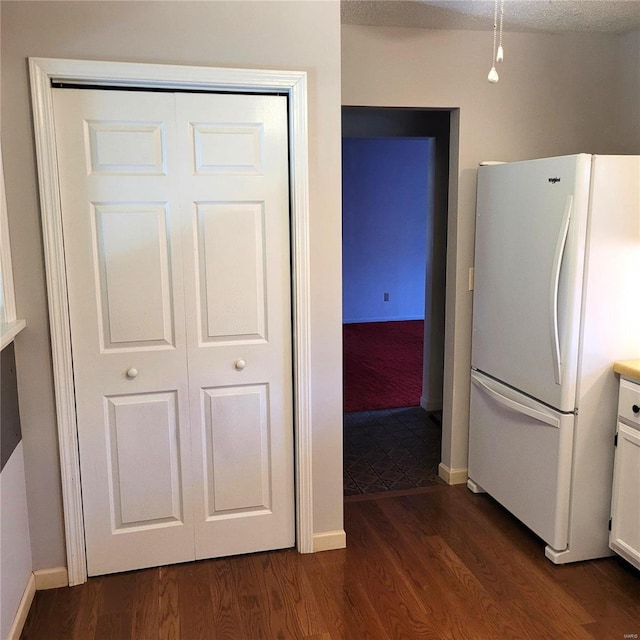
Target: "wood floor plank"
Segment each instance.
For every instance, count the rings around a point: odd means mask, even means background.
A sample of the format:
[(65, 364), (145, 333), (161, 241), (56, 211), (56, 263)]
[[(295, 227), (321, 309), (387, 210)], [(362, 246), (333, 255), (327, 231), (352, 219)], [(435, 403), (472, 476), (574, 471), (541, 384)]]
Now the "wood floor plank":
[(233, 574), (231, 566), (232, 560), (228, 559), (219, 559), (209, 563), (209, 583), (213, 612), (213, 622), (212, 635), (215, 640), (236, 640), (241, 632), (242, 624), (242, 619), (239, 606), (239, 599), (235, 589)]
[[(380, 537), (385, 541), (387, 549), (393, 556), (399, 571), (408, 578), (419, 591), (422, 604), (427, 610), (430, 617), (438, 622), (438, 628), (444, 637), (459, 638), (467, 623), (467, 613), (468, 607), (466, 602), (456, 601), (450, 584), (445, 585), (435, 573), (432, 554), (424, 547), (414, 547), (406, 536), (411, 534), (406, 531), (404, 526), (398, 527), (385, 515), (378, 505), (372, 503), (366, 506), (365, 516), (367, 525), (371, 528), (372, 534)], [(427, 542), (432, 536), (419, 538)]]
[(77, 621), (80, 611), (80, 607), (82, 599), (82, 590), (76, 587), (67, 590), (55, 589), (52, 592), (53, 604), (51, 611), (51, 619), (49, 632), (51, 640), (66, 640), (73, 637)]
[(277, 553), (270, 552), (263, 554), (255, 554), (249, 557), (255, 570), (263, 597), (261, 598), (263, 610), (267, 621), (268, 629), (268, 637), (296, 640), (302, 638), (304, 634), (296, 608), (296, 603), (291, 601), (287, 593), (283, 589), (281, 577), (276, 559)]
[[(535, 565), (526, 566), (516, 563), (517, 570), (512, 566), (520, 551), (516, 548), (505, 549), (496, 540), (500, 541), (500, 531), (486, 522), (482, 524), (472, 518), (472, 512), (459, 513), (455, 506), (455, 495), (452, 491), (447, 502), (449, 516), (455, 520), (463, 519), (476, 540), (464, 540), (448, 526), (440, 526), (447, 539), (455, 541), (451, 549), (445, 544), (439, 543), (437, 548), (443, 556), (441, 564), (443, 573), (456, 568), (460, 577), (468, 573), (470, 566), (474, 573), (479, 570), (481, 583), (486, 584), (486, 566), (499, 567), (502, 575), (508, 576), (511, 586), (509, 593), (493, 590), (497, 603), (492, 602), (486, 598), (486, 593), (478, 591), (476, 586), (464, 596), (470, 607), (474, 607), (480, 619), (490, 622), (494, 631), (486, 637), (532, 637), (531, 628), (537, 627), (537, 622), (523, 626), (520, 610), (506, 605), (518, 600), (526, 600), (530, 603), (535, 598), (541, 600), (539, 610), (545, 611), (545, 618), (572, 621), (558, 624), (566, 637), (584, 638), (580, 623), (592, 620), (579, 605), (553, 583), (544, 584), (535, 576), (536, 589), (531, 586), (532, 575), (536, 574)], [(453, 549), (466, 549), (466, 545), (477, 545), (483, 544), (483, 554), (472, 555), (462, 552), (467, 563), (463, 563)], [(465, 580), (451, 581), (449, 588), (462, 594), (475, 584), (468, 574)], [(418, 545), (421, 538), (419, 529), (414, 526), (402, 528), (408, 534), (413, 534)], [(422, 540), (429, 540), (432, 546), (441, 538), (422, 535)], [(540, 547), (536, 560), (547, 563)], [(439, 562), (437, 554), (429, 560), (433, 566)], [(388, 501), (381, 502), (382, 508), (389, 510)], [(397, 503), (392, 510), (396, 514), (401, 507)], [(416, 519), (415, 510), (410, 509), (411, 517)], [(439, 580), (438, 576), (431, 574), (430, 580)], [(423, 546), (422, 553), (428, 553)]]
[(510, 618), (524, 638), (528, 640), (557, 640), (558, 638), (574, 640), (592, 640), (582, 626), (574, 620), (553, 618), (542, 614), (545, 609), (540, 609), (528, 602), (526, 598), (503, 603), (501, 614)]
[(209, 562), (193, 562), (179, 565), (177, 580), (181, 637), (191, 640), (209, 640), (212, 636), (212, 630), (214, 623), (214, 614), (210, 588), (210, 581)]
[[(518, 589), (504, 569), (504, 563), (494, 563), (487, 554), (487, 549), (476, 542), (476, 532), (468, 529), (462, 525), (463, 520), (460, 516), (452, 517), (450, 511), (452, 503), (449, 495), (441, 499), (435, 494), (429, 494), (431, 498), (429, 513), (437, 513), (439, 520), (438, 533), (448, 544), (467, 566), (472, 566), (474, 574), (487, 590), (497, 600), (508, 600), (518, 597)], [(416, 521), (425, 517), (424, 510), (420, 502), (415, 500), (415, 496), (409, 496), (400, 500)]]
[(640, 637), (640, 626), (623, 612), (616, 611), (611, 613), (614, 614), (601, 619), (584, 627), (590, 639), (599, 640), (602, 638), (635, 638)]
[(374, 536), (371, 536), (362, 517), (354, 502), (354, 508), (349, 511), (348, 526), (353, 547), (351, 551), (357, 561), (353, 563), (354, 574), (361, 584), (366, 585), (368, 597), (389, 636), (393, 638), (422, 639), (431, 639), (442, 638), (442, 634), (435, 629), (419, 596), (406, 579), (388, 559), (387, 551)]
[(286, 602), (290, 603), (295, 612), (295, 617), (303, 637), (319, 635), (325, 633), (327, 629), (304, 570), (298, 560), (296, 551), (290, 550), (269, 556), (275, 564), (274, 570)]
[[(544, 543), (538, 538), (535, 549), (518, 546), (510, 550), (507, 557), (506, 551), (510, 548), (512, 536), (517, 535), (520, 540), (534, 537), (522, 524), (500, 507), (487, 496), (474, 496), (472, 503), (473, 508), (464, 510), (469, 524), (475, 532), (476, 541), (481, 544), (495, 563), (501, 563), (505, 572), (517, 587), (521, 597), (530, 603), (535, 599), (539, 600), (539, 607), (547, 612), (547, 617), (558, 621), (570, 618), (579, 624), (585, 624), (593, 622), (592, 616), (571, 596), (560, 585), (548, 580), (549, 572), (555, 568), (544, 556)], [(462, 487), (462, 491), (452, 492), (454, 502), (459, 502), (460, 514), (469, 503)], [(489, 518), (481, 507), (488, 505), (493, 502), (493, 518)], [(500, 521), (504, 526), (496, 526), (497, 511), (501, 512)], [(506, 520), (510, 520), (509, 527), (506, 526)], [(567, 629), (566, 634), (573, 633)]]
[(136, 589), (132, 605), (132, 638), (143, 638), (151, 640), (158, 640), (160, 623), (159, 596), (159, 568), (155, 568), (138, 572), (136, 583)]
[(367, 597), (361, 584), (356, 582), (346, 583), (347, 556), (352, 552), (343, 550), (307, 555), (302, 559), (318, 605), (333, 640), (351, 640), (356, 637), (362, 640), (385, 640), (389, 638), (377, 616), (376, 612)]
[[(102, 587), (103, 583), (102, 578), (93, 578), (83, 585), (71, 588), (81, 590), (82, 594), (82, 599), (79, 606), (79, 611), (73, 635), (71, 636), (73, 640), (93, 640), (95, 636), (98, 621), (100, 605), (102, 601)], [(66, 592), (66, 589), (62, 589), (61, 592)]]
[(375, 502), (363, 502), (351, 510), (359, 512), (361, 517), (370, 530), (371, 535), (378, 537), (390, 551), (395, 561), (402, 572), (414, 586), (417, 590), (425, 589), (429, 583), (420, 559), (406, 543), (402, 536), (401, 530), (389, 519)]
[(626, 634), (640, 634), (640, 574), (620, 559), (612, 558), (555, 566), (544, 557), (544, 543), (487, 496), (475, 496), (463, 487), (440, 486), (426, 492), (388, 497), (372, 496), (344, 503), (348, 548), (305, 556), (289, 550), (178, 565), (90, 579), (85, 585), (37, 593), (22, 634), (22, 640), (239, 640), (490, 640), (620, 640)]
[(81, 586), (36, 592), (29, 615), (22, 633), (21, 638), (25, 640), (32, 638), (47, 638), (47, 640), (67, 640), (78, 638), (85, 640), (93, 640), (97, 618), (97, 604), (92, 598), (101, 583), (94, 581), (89, 588)]
[(119, 611), (117, 612), (107, 613), (99, 616), (97, 622), (96, 631), (94, 636), (94, 640), (111, 640), (115, 639), (128, 640), (131, 636), (132, 626), (131, 611)]
[(44, 591), (36, 592), (26, 621), (21, 636), (21, 640), (37, 640), (47, 638), (47, 630), (51, 628), (52, 610), (54, 597), (50, 592)]
[(179, 609), (178, 574), (179, 566), (177, 565), (167, 567), (160, 567), (158, 570), (159, 581), (158, 596), (159, 604), (159, 636), (160, 640), (177, 640), (181, 639)]
[(456, 603), (456, 618), (473, 625), (475, 634), (479, 637), (512, 638), (524, 637), (517, 622), (505, 614), (504, 599), (498, 600), (487, 590), (471, 568), (462, 561), (440, 536), (429, 536), (423, 545), (424, 553), (428, 561), (431, 578), (448, 597)]
[[(459, 597), (450, 582), (443, 580), (445, 573), (437, 570), (433, 552), (429, 547), (421, 546), (414, 547), (404, 535), (412, 535), (405, 532), (404, 527), (398, 529), (375, 504), (371, 504), (364, 513), (367, 524), (372, 530), (372, 534), (382, 536), (386, 543), (386, 547), (393, 555), (399, 571), (409, 579), (419, 591), (419, 599), (442, 636), (451, 640), (468, 636), (470, 627), (474, 628), (474, 634), (481, 635), (489, 631), (484, 620), (477, 620), (469, 615), (469, 604), (466, 597)], [(419, 539), (424, 542), (428, 541), (432, 536)]]
[(252, 556), (242, 556), (233, 559), (231, 564), (235, 588), (240, 608), (243, 637), (249, 640), (258, 640), (262, 638), (277, 637), (270, 634), (269, 616), (273, 613), (268, 610), (268, 604), (266, 594), (264, 594), (256, 572), (256, 567)]
[[(503, 615), (499, 604), (477, 579), (473, 573), (453, 552), (439, 536), (425, 535), (423, 531), (415, 527), (403, 526), (407, 520), (406, 513), (399, 533), (404, 542), (398, 546), (406, 546), (414, 550), (414, 556), (421, 563), (420, 568), (425, 584), (426, 602), (433, 610), (432, 614), (446, 633), (455, 638), (471, 636), (481, 638), (521, 637), (516, 631), (517, 627)], [(396, 515), (402, 510), (402, 506), (398, 504), (391, 511)], [(391, 505), (385, 501), (380, 503), (383, 510)]]
[(102, 599), (100, 605), (100, 615), (115, 613), (131, 612), (132, 604), (135, 596), (139, 572), (134, 571), (132, 572), (121, 573), (102, 576)]
[(608, 597), (640, 628), (640, 570), (636, 569), (620, 558), (615, 557), (607, 561), (590, 563), (587, 568), (587, 572), (600, 582)]

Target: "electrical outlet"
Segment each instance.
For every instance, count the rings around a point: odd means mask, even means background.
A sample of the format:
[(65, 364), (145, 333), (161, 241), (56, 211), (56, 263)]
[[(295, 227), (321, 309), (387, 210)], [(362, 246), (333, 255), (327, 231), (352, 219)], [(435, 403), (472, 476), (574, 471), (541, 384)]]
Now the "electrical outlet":
[(384, 299), (385, 302), (390, 300), (390, 297), (388, 292), (383, 293)]

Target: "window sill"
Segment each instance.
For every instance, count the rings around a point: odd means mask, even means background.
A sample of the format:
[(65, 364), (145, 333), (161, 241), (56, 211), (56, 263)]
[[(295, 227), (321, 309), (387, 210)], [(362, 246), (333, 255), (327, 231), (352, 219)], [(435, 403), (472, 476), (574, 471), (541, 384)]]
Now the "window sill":
[(0, 326), (0, 350), (2, 350), (14, 341), (15, 337), (26, 327), (26, 320), (20, 319), (7, 323), (2, 323)]

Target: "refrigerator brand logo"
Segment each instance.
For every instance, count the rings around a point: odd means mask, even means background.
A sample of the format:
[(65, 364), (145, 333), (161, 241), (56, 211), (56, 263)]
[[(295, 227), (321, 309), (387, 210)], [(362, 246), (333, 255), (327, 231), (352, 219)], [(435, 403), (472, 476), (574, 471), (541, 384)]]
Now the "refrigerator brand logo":
[(548, 178), (548, 181), (553, 184), (559, 183), (561, 180), (561, 178), (555, 177), (551, 177), (553, 178)]

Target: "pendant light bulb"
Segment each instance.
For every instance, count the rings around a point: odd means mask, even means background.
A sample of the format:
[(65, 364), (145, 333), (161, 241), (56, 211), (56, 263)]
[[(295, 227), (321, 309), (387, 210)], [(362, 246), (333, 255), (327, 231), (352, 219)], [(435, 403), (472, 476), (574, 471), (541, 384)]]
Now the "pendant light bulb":
[(496, 56), (496, 62), (501, 63), (503, 62), (504, 58), (504, 51), (502, 45), (499, 45)]
[(492, 67), (488, 75), (488, 81), (493, 84), (494, 84), (498, 83), (499, 79), (499, 75), (494, 65)]

